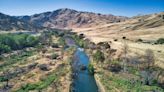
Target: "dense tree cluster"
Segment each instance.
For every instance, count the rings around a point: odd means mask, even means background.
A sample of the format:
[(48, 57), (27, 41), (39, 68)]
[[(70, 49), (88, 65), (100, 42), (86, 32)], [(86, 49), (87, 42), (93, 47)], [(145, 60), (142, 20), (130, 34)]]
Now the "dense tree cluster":
[(36, 37), (26, 34), (1, 34), (0, 37), (0, 54), (8, 52), (12, 50), (17, 50), (22, 49), (26, 47), (31, 47), (37, 45), (38, 41), (39, 43), (38, 37)]

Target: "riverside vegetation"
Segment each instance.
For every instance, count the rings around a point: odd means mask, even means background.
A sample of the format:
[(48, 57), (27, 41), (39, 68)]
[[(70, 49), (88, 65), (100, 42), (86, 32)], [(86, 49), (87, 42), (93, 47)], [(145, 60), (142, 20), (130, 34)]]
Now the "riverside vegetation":
[[(66, 8), (60, 9), (50, 12), (46, 12), (29, 16), (12, 16), (0, 13), (0, 92), (76, 92), (75, 87), (83, 92), (83, 89), (95, 92), (99, 91), (104, 92), (164, 92), (164, 42), (164, 14), (163, 12), (152, 14), (135, 16), (130, 18), (122, 16), (108, 15), (98, 13), (78, 11)], [(71, 30), (63, 30), (65, 29), (73, 29)], [(78, 78), (78, 75), (82, 77)], [(58, 28), (60, 29), (53, 29)]]
[(128, 44), (126, 44), (123, 46), (122, 55), (116, 58), (113, 57), (116, 55), (117, 50), (115, 49), (109, 48), (105, 48), (108, 47), (104, 44), (106, 44), (105, 41), (103, 45), (102, 43), (97, 44), (97, 47), (93, 49), (87, 49), (88, 54), (90, 55), (91, 63), (94, 65), (95, 73), (99, 78), (101, 80), (99, 80), (102, 84), (104, 88), (107, 92), (148, 92), (146, 91), (155, 92), (162, 92), (164, 91), (163, 80), (163, 73), (164, 75), (163, 69), (155, 65), (154, 66), (155, 59), (154, 55), (152, 51), (153, 50), (148, 49), (145, 51), (145, 55), (135, 56), (131, 57), (128, 53), (129, 52), (128, 48)]
[(133, 92), (139, 92), (152, 91), (163, 92), (163, 80), (162, 82), (163, 74), (163, 69), (160, 68), (154, 65), (155, 59), (153, 52), (149, 49), (145, 51), (145, 55), (141, 56), (132, 57), (128, 55), (129, 50), (128, 49), (128, 44), (124, 44), (121, 56), (114, 58), (114, 56), (117, 51), (116, 49), (112, 49), (109, 43), (103, 42), (96, 44), (85, 38), (86, 37), (82, 34), (77, 35), (76, 33), (68, 31), (51, 30), (47, 32), (43, 32), (38, 36), (33, 36), (25, 34), (6, 34), (2, 36), (0, 42), (4, 45), (1, 48), (1, 53), (0, 82), (1, 80), (0, 86), (0, 90), (4, 91), (23, 92), (28, 92), (33, 90), (38, 91), (44, 92), (46, 89), (46, 92), (52, 92), (53, 89), (57, 92), (62, 91), (64, 87), (64, 92), (68, 92), (71, 88), (71, 81), (72, 77), (71, 76), (72, 72), (71, 65), (71, 61), (73, 54), (75, 50), (73, 47), (67, 50), (63, 50), (68, 47), (65, 41), (65, 37), (69, 37), (73, 39), (78, 46), (83, 47), (88, 54), (90, 59), (90, 63), (87, 67), (90, 74), (97, 75), (100, 80), (97, 80), (103, 85), (104, 89), (108, 92), (114, 92), (124, 90), (124, 92), (132, 91)]
[(68, 91), (69, 91), (71, 81), (70, 77), (71, 73), (71, 67), (70, 69), (69, 58), (73, 55), (71, 55), (70, 51), (64, 51), (65, 46), (62, 34), (62, 33), (66, 32), (63, 30), (51, 30), (47, 31), (44, 31), (40, 33), (40, 35), (33, 36), (33, 35), (23, 33), (19, 34), (4, 34), (0, 36), (0, 41), (1, 45), (0, 50), (1, 54), (0, 63), (0, 91), (7, 92), (5, 91), (18, 92), (26, 92), (33, 91), (46, 92), (52, 92), (52, 90), (56, 92), (63, 91), (67, 92)]

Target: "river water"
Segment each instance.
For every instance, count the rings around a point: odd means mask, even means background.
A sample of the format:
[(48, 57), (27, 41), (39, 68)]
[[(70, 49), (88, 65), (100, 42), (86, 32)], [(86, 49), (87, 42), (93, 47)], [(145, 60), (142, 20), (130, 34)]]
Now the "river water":
[[(81, 64), (82, 65), (86, 67), (88, 66), (89, 62), (89, 58), (83, 49), (78, 47), (78, 45), (75, 54), (74, 52), (73, 60), (74, 64), (73, 62), (73, 67), (75, 71), (75, 73), (74, 73), (76, 76), (73, 81), (73, 87), (72, 85), (73, 91), (74, 92), (98, 92), (98, 88), (96, 84), (94, 76), (90, 74), (89, 73), (87, 68), (83, 70), (80, 69)], [(76, 42), (73, 42), (73, 39), (67, 38), (66, 41), (67, 45), (71, 46), (75, 46), (73, 44)]]
[[(73, 89), (74, 87), (74, 92), (98, 92), (98, 88), (97, 86), (93, 75), (89, 74), (88, 69), (81, 71), (80, 72), (80, 68), (77, 76), (76, 79), (75, 77), (73, 84), (74, 82)], [(89, 62), (89, 59), (85, 52), (79, 49), (77, 49), (74, 55), (75, 58), (77, 58), (73, 60), (76, 60), (73, 62), (78, 62), (77, 66), (74, 66), (78, 68), (79, 68), (79, 64), (80, 65), (88, 66)]]

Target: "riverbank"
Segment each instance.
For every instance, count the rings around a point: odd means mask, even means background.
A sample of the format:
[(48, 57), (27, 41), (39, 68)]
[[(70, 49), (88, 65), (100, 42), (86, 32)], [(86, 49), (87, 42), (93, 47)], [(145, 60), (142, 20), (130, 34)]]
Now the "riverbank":
[(104, 87), (101, 82), (99, 77), (98, 74), (94, 74), (94, 77), (99, 90), (99, 92), (106, 92)]
[[(140, 72), (134, 69), (136, 68), (132, 67), (130, 68), (132, 69), (127, 72), (125, 72), (121, 71), (121, 68), (118, 60), (113, 60), (109, 62), (108, 60), (104, 61), (98, 62), (100, 61), (95, 61), (95, 57), (94, 56), (97, 51), (97, 49), (92, 50), (90, 49), (85, 49), (86, 52), (90, 58), (91, 63), (94, 67), (95, 71), (95, 79), (100, 91), (101, 92), (129, 92), (127, 91), (134, 92), (143, 92), (155, 90), (160, 92), (164, 92), (163, 91), (162, 87), (158, 86), (157, 84), (155, 85), (146, 85), (141, 82), (143, 80), (140, 76), (139, 73)], [(107, 56), (108, 58), (108, 53), (107, 55), (105, 51), (103, 52), (106, 58)]]
[(96, 66), (92, 59), (91, 55), (90, 51), (91, 52), (89, 49), (85, 49), (85, 51), (89, 57), (90, 61), (91, 64), (94, 65), (95, 73), (94, 74), (94, 78), (98, 87), (99, 92), (107, 92), (105, 89), (104, 85), (102, 83), (100, 77), (99, 79), (99, 74), (97, 72), (95, 66), (96, 68)]

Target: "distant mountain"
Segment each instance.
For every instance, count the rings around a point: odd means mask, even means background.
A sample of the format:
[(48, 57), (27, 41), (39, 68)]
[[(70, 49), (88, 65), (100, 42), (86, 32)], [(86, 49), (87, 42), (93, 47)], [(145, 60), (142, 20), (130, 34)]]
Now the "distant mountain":
[(7, 15), (0, 13), (0, 30), (6, 31), (13, 30), (27, 30), (31, 31), (32, 30), (36, 30), (36, 27), (35, 26), (30, 24), (27, 22), (12, 16)]
[(35, 30), (46, 27), (51, 28), (76, 28), (96, 26), (97, 25), (110, 23), (119, 22), (123, 21), (127, 19), (127, 17), (118, 16), (110, 15), (105, 15), (96, 13), (88, 12), (83, 12), (70, 9), (66, 8), (62, 9), (59, 9), (52, 12), (46, 12), (38, 14), (35, 14), (31, 16), (11, 16), (0, 13), (0, 30)]
[(100, 14), (89, 12), (83, 12), (70, 9), (66, 8), (63, 9), (59, 9), (52, 12), (46, 12), (38, 14), (37, 14), (30, 16), (19, 16), (18, 18), (25, 21), (38, 27), (42, 27), (57, 28), (70, 28), (85, 27), (96, 26), (94, 25), (110, 23), (123, 21), (128, 18), (126, 17), (110, 15), (106, 15)]
[(68, 29), (77, 28), (84, 28), (95, 27), (99, 25), (111, 24), (112, 23), (122, 22), (126, 20), (136, 19), (141, 21), (134, 23), (133, 28), (133, 29), (137, 29), (141, 27), (153, 27), (163, 25), (164, 21), (159, 18), (161, 17), (156, 17), (157, 15), (154, 15), (155, 17), (150, 17), (153, 15), (140, 16), (138, 16), (130, 18), (122, 16), (115, 16), (110, 14), (108, 15), (101, 14), (99, 13), (85, 12), (73, 10), (74, 9), (62, 8), (64, 9), (60, 9), (50, 12), (46, 12), (29, 16), (11, 16), (0, 13), (0, 30), (27, 30), (31, 31), (32, 30), (37, 31), (43, 28), (70, 28)]

